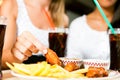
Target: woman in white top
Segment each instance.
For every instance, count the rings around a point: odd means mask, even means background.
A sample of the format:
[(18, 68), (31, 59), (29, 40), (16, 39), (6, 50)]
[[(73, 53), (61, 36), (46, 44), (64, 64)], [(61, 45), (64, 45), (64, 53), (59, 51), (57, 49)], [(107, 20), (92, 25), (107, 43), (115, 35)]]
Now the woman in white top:
[[(1, 13), (2, 15), (7, 17), (8, 19), (8, 24), (6, 30), (5, 41), (3, 51), (2, 63), (4, 68), (6, 67), (5, 63), (6, 61), (11, 63), (12, 62), (22, 62), (26, 60), (31, 56), (32, 56), (32, 53), (37, 53), (39, 49), (43, 54), (45, 49), (49, 46), (48, 41), (48, 33), (51, 28), (52, 30), (56, 27), (54, 26), (67, 26), (68, 24), (68, 17), (65, 15), (64, 10), (64, 4), (63, 0), (4, 0), (1, 9)], [(37, 56), (39, 54), (38, 52)], [(40, 61), (40, 58), (39, 59)]]
[[(109, 36), (107, 32), (108, 27), (106, 23), (100, 13), (98, 9), (96, 7), (95, 10), (89, 14), (88, 15), (84, 15), (81, 17), (79, 17), (72, 22), (70, 26), (68, 39), (67, 46), (67, 52), (66, 57), (78, 58), (83, 59), (101, 59), (105, 60), (110, 61), (110, 57), (109, 40)], [(102, 8), (110, 22), (112, 21), (114, 13), (115, 7), (115, 3), (118, 1), (116, 0), (98, 0), (98, 1), (100, 4)]]

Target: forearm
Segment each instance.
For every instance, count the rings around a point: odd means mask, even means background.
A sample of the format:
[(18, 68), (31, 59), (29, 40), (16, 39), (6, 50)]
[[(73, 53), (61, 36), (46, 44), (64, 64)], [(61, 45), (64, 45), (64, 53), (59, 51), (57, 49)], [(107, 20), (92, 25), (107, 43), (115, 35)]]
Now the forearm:
[(6, 62), (13, 63), (14, 62), (21, 63), (23, 61), (18, 60), (13, 54), (10, 50), (3, 50), (2, 57), (2, 69), (8, 69), (7, 64), (6, 66)]

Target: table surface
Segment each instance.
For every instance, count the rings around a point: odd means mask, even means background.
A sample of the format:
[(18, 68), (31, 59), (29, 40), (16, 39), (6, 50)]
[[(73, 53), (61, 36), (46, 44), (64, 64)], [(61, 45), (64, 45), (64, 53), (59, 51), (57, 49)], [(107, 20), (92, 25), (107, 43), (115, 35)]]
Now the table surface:
[[(4, 70), (2, 72), (3, 73), (3, 79), (2, 80), (26, 80), (26, 79), (21, 79), (14, 76), (11, 74), (11, 70)], [(119, 77), (115, 78), (114, 80), (120, 80), (120, 74)], [(113, 80), (113, 79), (112, 80)]]
[(11, 71), (9, 70), (4, 70), (3, 72), (2, 70), (3, 78), (2, 80), (20, 80), (16, 77), (12, 76)]

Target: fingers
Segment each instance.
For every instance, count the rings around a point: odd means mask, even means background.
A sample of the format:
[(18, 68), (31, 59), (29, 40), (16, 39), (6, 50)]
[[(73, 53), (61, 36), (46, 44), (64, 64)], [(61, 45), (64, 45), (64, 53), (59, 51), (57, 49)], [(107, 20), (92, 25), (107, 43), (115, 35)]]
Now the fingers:
[(29, 57), (32, 55), (32, 52), (24, 46), (19, 42), (16, 42), (15, 47), (21, 52), (25, 55)]
[[(35, 50), (38, 50), (38, 49), (36, 49), (35, 47), (32, 47), (32, 49), (31, 49), (31, 46), (33, 46), (33, 44), (21, 37), (18, 37), (13, 49), (12, 49), (12, 51), (15, 57), (21, 61), (27, 60), (29, 56), (30, 57), (32, 55), (32, 51), (35, 52)], [(35, 48), (35, 49), (34, 48)], [(33, 50), (34, 50), (34, 51)]]
[(21, 43), (18, 41), (15, 43), (13, 50), (12, 48), (12, 53), (13, 53), (15, 57), (21, 61), (27, 60), (29, 56), (30, 57), (32, 54), (32, 52)]
[(25, 40), (26, 39), (36, 46), (39, 50), (39, 51), (44, 52), (42, 51), (48, 49), (41, 43), (40, 42), (40, 41), (33, 36), (30, 32), (26, 31), (21, 34), (24, 36)]
[(18, 48), (13, 48), (12, 51), (13, 52), (15, 57), (21, 61), (27, 60), (29, 58), (23, 54), (18, 50), (16, 49)]
[(22, 36), (19, 36), (17, 39), (18, 42), (23, 43), (23, 45), (31, 51), (31, 52), (36, 53), (39, 51), (33, 44)]
[(43, 44), (38, 41), (40, 40), (38, 40), (29, 32), (26, 31), (24, 32), (19, 36), (18, 35), (17, 40), (15, 44), (13, 49), (12, 50), (16, 58), (18, 58), (20, 60), (24, 60), (31, 56), (33, 52), (34, 53), (38, 53), (36, 52), (40, 51), (46, 54), (47, 53), (47, 49)]

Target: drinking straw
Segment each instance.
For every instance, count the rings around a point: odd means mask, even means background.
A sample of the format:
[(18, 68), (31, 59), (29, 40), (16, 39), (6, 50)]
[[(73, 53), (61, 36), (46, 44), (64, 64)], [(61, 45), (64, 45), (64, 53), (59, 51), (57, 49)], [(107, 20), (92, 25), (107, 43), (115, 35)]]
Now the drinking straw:
[(116, 33), (114, 29), (109, 21), (106, 16), (102, 9), (97, 0), (94, 0), (94, 2), (96, 5), (102, 16), (110, 29), (113, 34), (117, 34)]
[(43, 10), (48, 20), (49, 24), (51, 28), (51, 29), (55, 30), (55, 26), (53, 20), (52, 19), (48, 14), (44, 8)]

